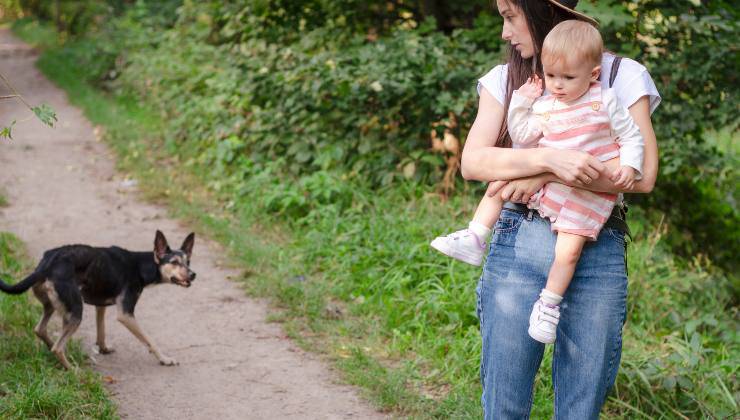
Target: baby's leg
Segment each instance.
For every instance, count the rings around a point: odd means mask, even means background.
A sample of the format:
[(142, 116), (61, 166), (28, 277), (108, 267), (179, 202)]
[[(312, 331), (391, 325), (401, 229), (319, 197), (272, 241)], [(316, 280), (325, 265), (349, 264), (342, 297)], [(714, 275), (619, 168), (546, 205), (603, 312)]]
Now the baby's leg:
[(555, 257), (549, 273), (545, 289), (562, 297), (570, 284), (583, 247), (588, 238), (584, 236), (563, 232), (559, 232), (556, 243), (555, 252)]
[(499, 194), (494, 194), (490, 197), (488, 191), (477, 207), (473, 220), (469, 223), (468, 228), (459, 230), (450, 234), (437, 237), (429, 244), (435, 249), (448, 256), (473, 265), (481, 265), (486, 250), (487, 242), (493, 227), (499, 217), (503, 204)]
[(473, 218), (473, 222), (478, 223), (490, 229), (492, 229), (499, 217), (503, 206), (503, 201), (498, 193), (490, 195), (489, 194), (492, 182), (483, 198), (480, 202), (476, 210)]
[(553, 343), (556, 338), (557, 325), (559, 321), (560, 311), (559, 305), (571, 281), (584, 244), (588, 237), (563, 232), (559, 232), (556, 243), (555, 252), (555, 258), (550, 270), (545, 288), (540, 295), (540, 299), (535, 303), (530, 316), (530, 325), (528, 331), (529, 335), (536, 340), (546, 344)]

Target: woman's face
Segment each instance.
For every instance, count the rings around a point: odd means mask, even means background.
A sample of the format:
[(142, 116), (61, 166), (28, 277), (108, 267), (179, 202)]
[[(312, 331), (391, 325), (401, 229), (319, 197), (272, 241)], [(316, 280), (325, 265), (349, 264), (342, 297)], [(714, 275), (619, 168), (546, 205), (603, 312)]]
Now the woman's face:
[(526, 18), (521, 10), (515, 5), (506, 0), (496, 0), (497, 8), (504, 21), (502, 33), (502, 38), (511, 43), (512, 47), (516, 49), (520, 54), (522, 58), (527, 59), (533, 57), (534, 53), (534, 46), (530, 32), (527, 23)]

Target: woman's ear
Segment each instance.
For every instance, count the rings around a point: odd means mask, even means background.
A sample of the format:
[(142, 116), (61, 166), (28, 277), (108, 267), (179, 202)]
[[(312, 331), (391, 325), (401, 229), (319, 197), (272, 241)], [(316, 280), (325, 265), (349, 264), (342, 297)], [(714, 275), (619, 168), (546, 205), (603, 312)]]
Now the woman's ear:
[(591, 76), (591, 81), (592, 83), (598, 81), (601, 71), (601, 66), (599, 65), (592, 69)]

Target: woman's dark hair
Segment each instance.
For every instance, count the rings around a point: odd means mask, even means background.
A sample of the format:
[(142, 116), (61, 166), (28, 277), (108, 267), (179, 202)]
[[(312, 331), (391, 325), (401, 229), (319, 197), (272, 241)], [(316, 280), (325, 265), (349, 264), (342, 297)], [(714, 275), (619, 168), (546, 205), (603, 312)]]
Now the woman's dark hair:
[[(509, 45), (507, 61), (508, 65), (506, 92), (504, 104), (504, 116), (508, 114), (509, 105), (513, 91), (524, 84), (527, 79), (536, 73), (544, 80), (543, 72), (540, 57), (540, 53), (545, 37), (555, 25), (565, 20), (574, 19), (573, 15), (562, 9), (551, 5), (549, 1), (537, 0), (507, 0), (509, 4), (519, 9), (525, 18), (534, 45), (534, 54), (532, 58), (523, 59), (518, 51)], [(511, 147), (511, 140), (505, 118), (496, 143), (496, 147)]]

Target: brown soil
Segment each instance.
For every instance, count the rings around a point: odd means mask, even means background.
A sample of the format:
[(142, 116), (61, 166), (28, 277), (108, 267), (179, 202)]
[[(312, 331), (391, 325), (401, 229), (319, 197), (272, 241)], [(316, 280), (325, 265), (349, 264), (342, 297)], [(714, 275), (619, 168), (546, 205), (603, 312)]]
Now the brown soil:
[[(104, 375), (122, 417), (141, 419), (246, 419), (307, 419), (384, 418), (359, 397), (354, 388), (336, 383), (336, 374), (316, 356), (302, 351), (286, 337), (280, 326), (265, 322), (268, 309), (264, 303), (245, 297), (244, 292), (227, 278), (238, 273), (223, 266), (219, 257), (222, 253), (217, 244), (199, 235), (194, 248), (192, 268), (199, 274), (192, 288), (186, 289), (167, 285), (147, 288), (136, 308), (136, 316), (142, 328), (167, 356), (178, 359), (180, 366), (164, 367), (118, 322), (113, 307), (106, 315), (108, 344), (117, 350), (111, 355), (97, 355), (92, 350), (95, 339), (94, 307), (86, 305), (82, 326), (76, 335), (98, 371)], [(165, 209), (140, 201), (134, 187), (115, 171), (113, 156), (104, 144), (97, 140), (92, 126), (79, 109), (70, 105), (64, 92), (45, 79), (35, 67), (35, 54), (7, 30), (0, 30), (0, 69), (31, 104), (48, 103), (56, 110), (59, 120), (57, 127), (51, 130), (34, 119), (19, 123), (14, 130), (14, 140), (0, 144), (0, 185), (10, 205), (0, 210), (0, 230), (13, 232), (25, 242), (32, 258), (39, 259), (44, 250), (69, 243), (85, 243), (98, 246), (118, 245), (133, 250), (151, 250), (155, 230), (160, 228), (177, 247), (191, 229), (168, 217)], [(5, 100), (0, 103), (0, 125), (29, 118), (30, 112), (13, 101)]]

